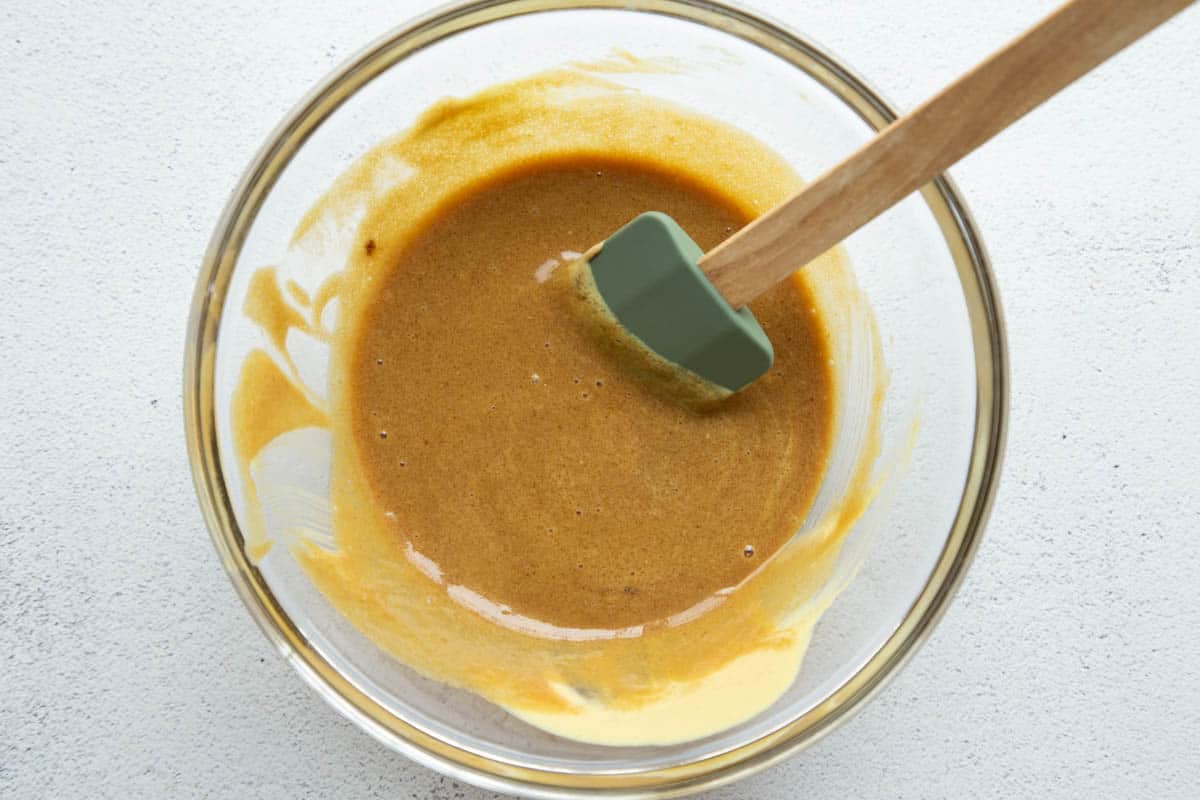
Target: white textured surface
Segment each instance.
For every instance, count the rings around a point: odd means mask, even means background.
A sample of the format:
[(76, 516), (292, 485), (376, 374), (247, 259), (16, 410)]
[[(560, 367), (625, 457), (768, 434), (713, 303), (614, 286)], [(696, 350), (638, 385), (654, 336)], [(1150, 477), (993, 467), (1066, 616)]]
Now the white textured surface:
[[(200, 255), (227, 194), (263, 137), (305, 89), (372, 37), (426, 7), (420, 2), (353, 2), (302, 11), (290, 3), (118, 3), (9, 3), (0, 14), (0, 277), (0, 797), (486, 797), (388, 753), (325, 706), (274, 653), (241, 607), (214, 556), (192, 494), (181, 430), (180, 369), (184, 323)], [(953, 170), (990, 246), (1007, 311), (1012, 358), (1012, 423), (1004, 480), (986, 541), (954, 607), (911, 665), (851, 722), (800, 756), (713, 796), (723, 798), (1195, 797), (1200, 783), (1200, 393), (1200, 56), (1200, 11), (1192, 9)], [(758, 6), (834, 49), (901, 107), (909, 107), (1050, 8), (1054, 2), (757, 0)]]

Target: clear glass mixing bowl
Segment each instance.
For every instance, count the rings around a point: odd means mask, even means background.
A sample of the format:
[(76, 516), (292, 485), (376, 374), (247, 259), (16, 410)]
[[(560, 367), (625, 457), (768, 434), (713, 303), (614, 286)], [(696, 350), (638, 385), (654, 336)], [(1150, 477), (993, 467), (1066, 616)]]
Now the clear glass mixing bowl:
[[(697, 741), (662, 747), (614, 748), (567, 741), (536, 730), (475, 696), (423, 679), (371, 645), (331, 608), (281, 547), (256, 566), (244, 553), (242, 479), (231, 452), (230, 397), (242, 358), (259, 340), (258, 330), (240, 313), (251, 272), (272, 263), (308, 287), (342, 266), (336, 259), (287, 262), (289, 239), (302, 214), (355, 158), (381, 139), (407, 127), (422, 110), (446, 95), (468, 96), (490, 85), (574, 62), (611, 58), (615, 47), (646, 59), (666, 58), (683, 68), (659, 73), (613, 72), (606, 77), (736, 125), (770, 145), (807, 177), (822, 173), (895, 117), (889, 107), (855, 75), (816, 45), (754, 14), (706, 0), (482, 0), (445, 9), (388, 34), (336, 71), (287, 117), (255, 158), (225, 210), (204, 260), (189, 322), (184, 380), (186, 429), (194, 481), (212, 538), (238, 592), (261, 628), (308, 683), (341, 712), (382, 742), (421, 763), (478, 786), (539, 797), (575, 796), (602, 790), (615, 796), (668, 796), (704, 789), (756, 771), (815, 740), (874, 692), (913, 651), (943, 612), (976, 547), (995, 488), (1004, 437), (1007, 380), (1003, 327), (996, 292), (977, 233), (950, 180), (941, 177), (845, 242), (858, 284), (873, 310), (888, 376), (878, 468), (881, 490), (846, 540), (841, 567), (857, 574), (821, 620), (798, 680), (773, 707), (741, 725)], [(844, 490), (845, 465), (863, 443), (872, 358), (861, 317), (844, 320), (837, 345), (841, 366), (837, 452), (817, 505), (830, 503)], [(328, 444), (302, 442), (274, 467), (312, 494), (328, 485)], [(322, 383), (322, 355), (300, 344), (293, 355), (310, 386)]]

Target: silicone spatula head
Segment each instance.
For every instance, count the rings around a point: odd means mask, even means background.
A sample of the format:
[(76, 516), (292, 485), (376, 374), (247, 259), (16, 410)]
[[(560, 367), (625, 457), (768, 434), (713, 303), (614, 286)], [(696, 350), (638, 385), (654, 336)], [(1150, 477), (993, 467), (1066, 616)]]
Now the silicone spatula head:
[(729, 391), (738, 391), (766, 372), (773, 363), (773, 349), (764, 331), (748, 308), (733, 309), (697, 267), (703, 251), (672, 218), (658, 211), (641, 214), (608, 238), (589, 262), (596, 288), (609, 309), (625, 329), (660, 356)]

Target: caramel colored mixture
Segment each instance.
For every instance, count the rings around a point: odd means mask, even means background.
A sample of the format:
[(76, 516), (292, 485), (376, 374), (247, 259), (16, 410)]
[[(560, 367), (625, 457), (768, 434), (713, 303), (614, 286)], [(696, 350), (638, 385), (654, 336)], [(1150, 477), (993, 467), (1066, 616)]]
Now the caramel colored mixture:
[[(844, 258), (833, 250), (751, 306), (776, 348), (775, 368), (747, 389), (712, 406), (683, 405), (631, 367), (588, 317), (577, 258), (636, 214), (653, 208), (669, 213), (707, 249), (798, 188), (799, 181), (783, 160), (740, 131), (575, 70), (541, 75), (433, 106), (412, 129), (360, 157), (301, 221), (284, 264), (253, 276), (244, 311), (264, 332), (264, 347), (245, 359), (233, 406), (234, 441), (245, 482), (247, 551), (256, 559), (282, 541), (328, 600), (367, 638), (422, 674), (476, 692), (536, 725), (573, 738), (616, 744), (653, 744), (697, 738), (745, 720), (769, 705), (792, 684), (815, 622), (840, 586), (834, 576), (842, 539), (864, 505), (870, 454), (861, 454), (850, 493), (814, 519), (809, 512), (824, 475), (837, 426), (837, 383), (827, 311), (833, 287), (853, 285)], [(273, 484), (263, 464), (282, 461), (329, 459), (328, 498)], [(326, 385), (306, 386), (288, 346), (304, 340), (327, 351)], [(337, 265), (323, 282), (311, 282), (312, 264)], [(288, 432), (316, 432), (298, 455)]]
[(831, 377), (823, 332), (801, 285), (784, 283), (752, 308), (776, 346), (776, 366), (768, 376), (708, 411), (693, 411), (647, 385), (590, 340), (565, 268), (542, 284), (534, 276), (540, 253), (585, 250), (645, 209), (664, 209), (708, 248), (749, 220), (715, 188), (675, 178), (650, 164), (586, 156), (535, 162), (468, 188), (436, 211), (403, 249), (373, 249), (380, 271), (356, 335), (346, 407), (353, 419), (354, 441), (377, 506), (393, 513), (395, 537), (438, 565), (444, 577), (520, 614), (562, 627), (620, 629), (669, 617), (737, 584), (797, 531), (819, 483), (832, 436)]

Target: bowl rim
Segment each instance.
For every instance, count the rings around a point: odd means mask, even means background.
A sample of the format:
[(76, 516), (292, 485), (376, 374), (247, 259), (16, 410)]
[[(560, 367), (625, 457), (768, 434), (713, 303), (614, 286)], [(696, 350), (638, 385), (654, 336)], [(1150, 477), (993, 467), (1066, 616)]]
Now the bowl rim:
[(405, 57), (456, 33), (503, 19), (536, 13), (581, 9), (650, 13), (696, 23), (744, 40), (779, 57), (822, 83), (877, 131), (898, 116), (879, 94), (825, 49), (756, 12), (713, 0), (469, 0), (438, 8), (382, 35), (328, 75), (294, 107), (267, 139), (241, 177), (219, 219), (203, 259), (188, 320), (183, 373), (183, 412), (189, 460), (199, 503), (215, 549), (241, 600), (268, 639), (309, 685), (344, 716), (390, 748), (434, 770), (483, 788), (535, 797), (576, 797), (600, 792), (616, 797), (674, 797), (720, 786), (768, 767), (815, 741), (845, 721), (897, 673), (939, 622), (976, 552), (997, 488), (1007, 429), (1008, 360), (1003, 316), (990, 264), (974, 222), (954, 183), (944, 174), (920, 190), (941, 229), (956, 266), (971, 325), (977, 380), (975, 427), (967, 473), (955, 518), (929, 579), (891, 635), (857, 671), (819, 703), (776, 730), (721, 753), (668, 767), (612, 772), (554, 770), (496, 760), (430, 734), (388, 712), (336, 670), (290, 621), (245, 553), (219, 455), (214, 392), (217, 334), (231, 276), (247, 232), (278, 176), (314, 130), (355, 91)]

